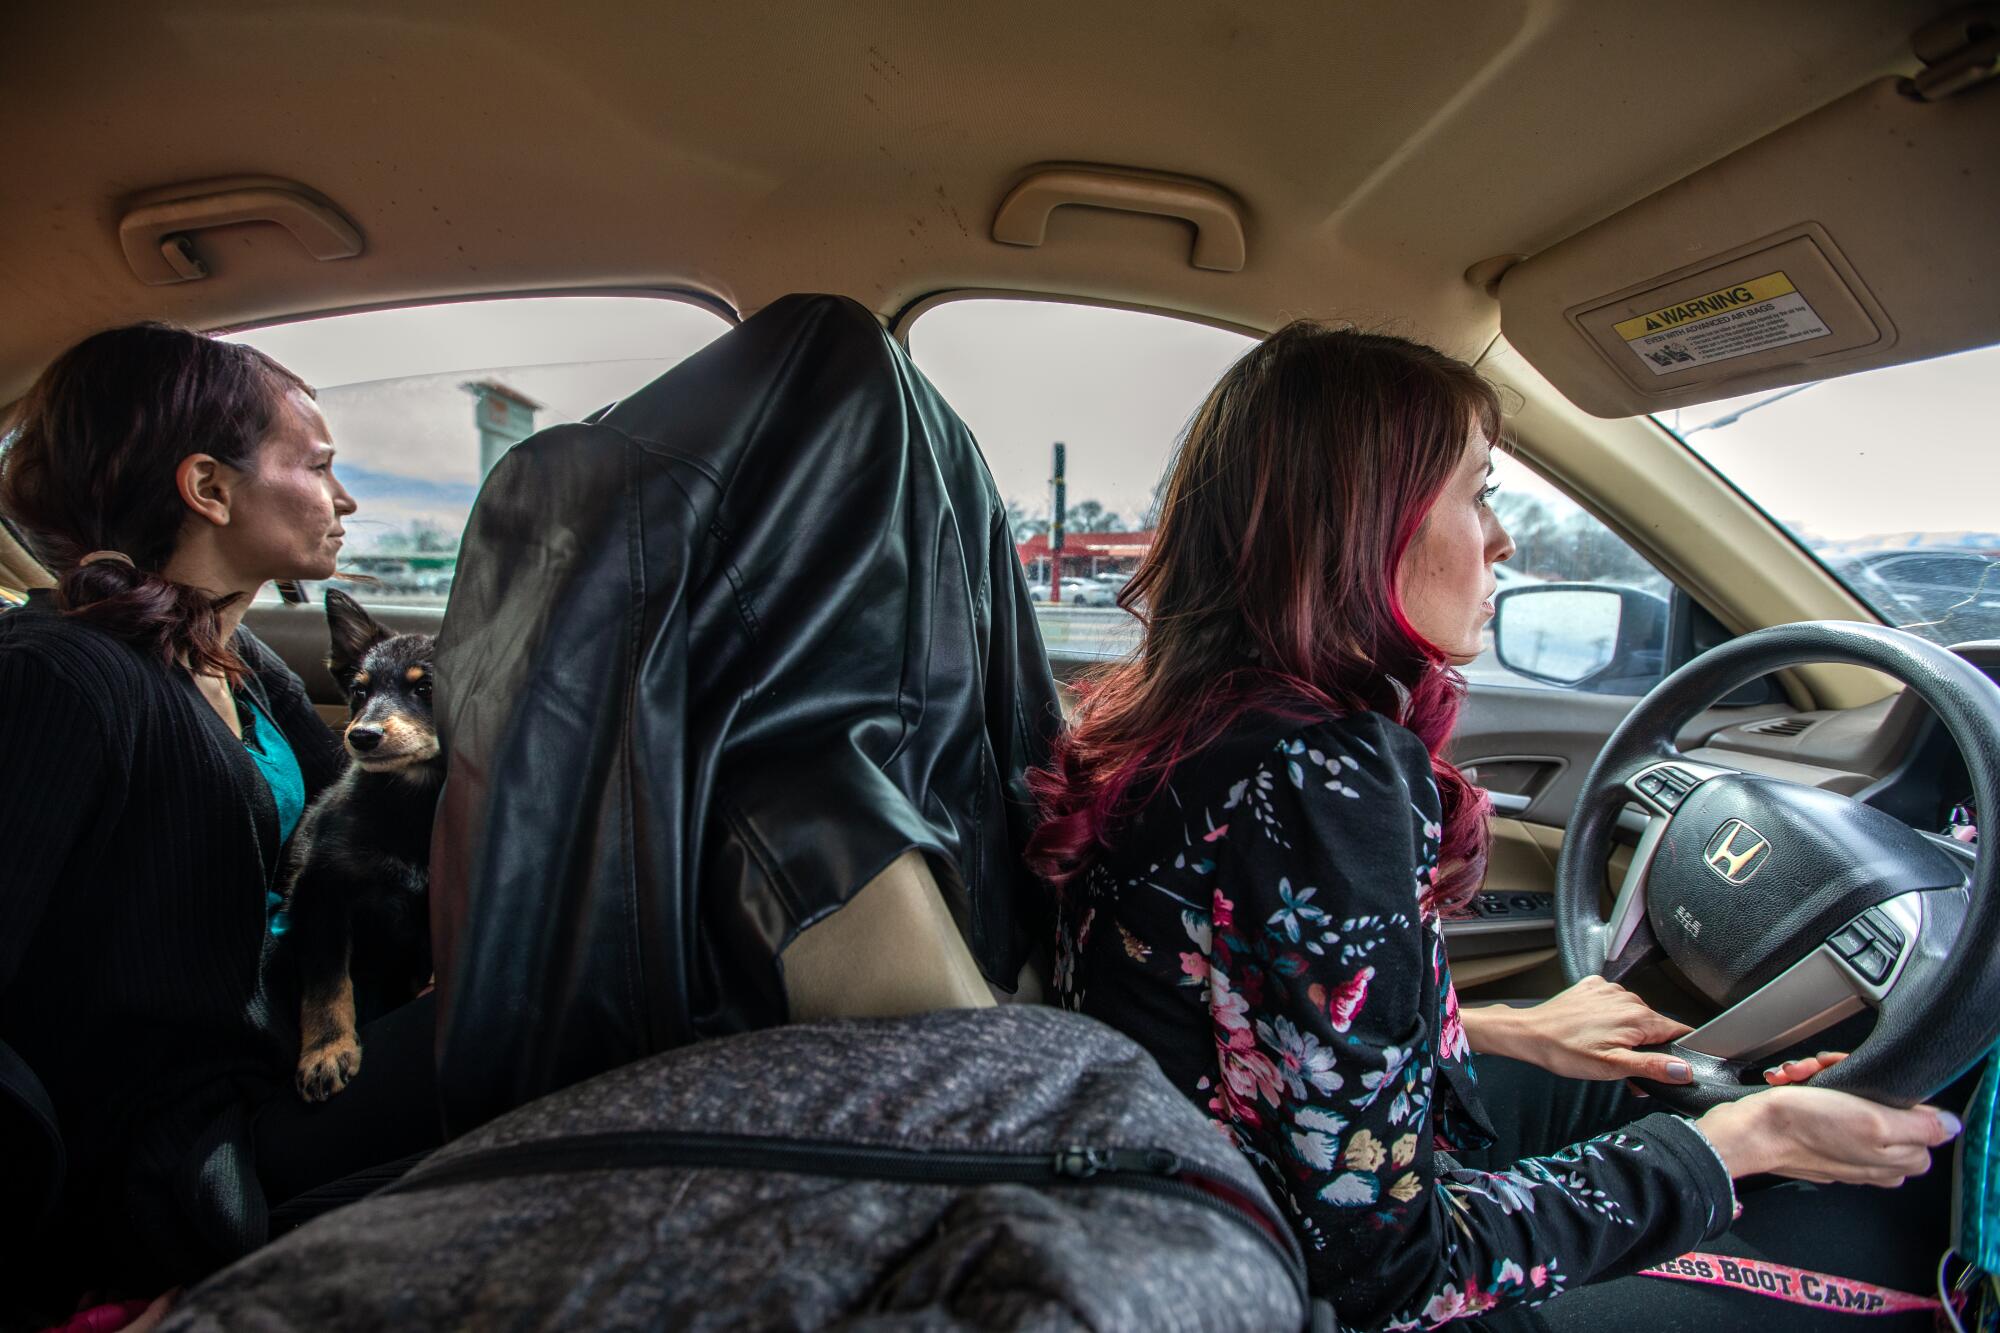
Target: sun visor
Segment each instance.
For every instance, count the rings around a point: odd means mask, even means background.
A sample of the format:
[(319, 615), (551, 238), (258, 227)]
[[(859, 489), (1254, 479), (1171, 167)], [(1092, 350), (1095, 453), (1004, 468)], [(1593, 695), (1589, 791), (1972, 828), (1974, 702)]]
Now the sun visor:
[(1814, 112), (1506, 271), (1498, 287), (1503, 332), (1513, 347), (1575, 404), (1598, 417), (1632, 416), (1947, 354), (2000, 341), (2000, 82), (1991, 81), (1932, 103), (1905, 94), (1902, 80), (1884, 79)]

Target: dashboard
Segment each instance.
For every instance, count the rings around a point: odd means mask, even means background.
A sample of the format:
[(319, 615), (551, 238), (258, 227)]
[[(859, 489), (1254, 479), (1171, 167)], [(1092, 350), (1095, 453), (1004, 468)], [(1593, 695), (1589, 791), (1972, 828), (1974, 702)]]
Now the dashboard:
[[(1850, 795), (1921, 830), (1955, 837), (1975, 845), (1978, 814), (1972, 807), (1971, 786), (1964, 758), (1936, 715), (1908, 690), (1863, 708), (1801, 713), (1757, 720), (1718, 731), (1688, 756), (1801, 782)], [(1988, 678), (2000, 683), (2000, 640), (1957, 645), (1952, 651), (1979, 667)]]

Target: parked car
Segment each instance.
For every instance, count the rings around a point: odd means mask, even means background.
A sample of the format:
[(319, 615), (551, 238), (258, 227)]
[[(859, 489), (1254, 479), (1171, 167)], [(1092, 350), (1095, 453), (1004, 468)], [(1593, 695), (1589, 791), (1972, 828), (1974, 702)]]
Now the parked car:
[(1865, 552), (1836, 561), (1833, 568), (1870, 603), (1895, 612), (1898, 623), (1939, 627), (1941, 638), (1953, 642), (2000, 637), (2000, 559), (1984, 551), (1946, 547), (1918, 547)]
[[(1088, 607), (1114, 605), (1116, 590), (1094, 580), (1077, 577), (1065, 577), (1061, 582), (1062, 604)], [(1051, 589), (1046, 580), (1029, 584), (1029, 592), (1032, 599), (1040, 603), (1051, 603)]]

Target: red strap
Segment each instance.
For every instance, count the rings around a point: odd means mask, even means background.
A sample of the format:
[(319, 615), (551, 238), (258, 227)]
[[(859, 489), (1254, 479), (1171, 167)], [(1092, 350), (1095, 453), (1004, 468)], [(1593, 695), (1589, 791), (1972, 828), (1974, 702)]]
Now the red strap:
[(1694, 1251), (1642, 1271), (1639, 1275), (1727, 1287), (1790, 1303), (1849, 1314), (1877, 1316), (1920, 1311), (1939, 1313), (1944, 1308), (1936, 1298), (1916, 1295), (1844, 1277), (1753, 1259)]
[(135, 1321), (154, 1303), (146, 1298), (128, 1301), (95, 1305), (74, 1315), (64, 1324), (46, 1329), (42, 1333), (115, 1333)]

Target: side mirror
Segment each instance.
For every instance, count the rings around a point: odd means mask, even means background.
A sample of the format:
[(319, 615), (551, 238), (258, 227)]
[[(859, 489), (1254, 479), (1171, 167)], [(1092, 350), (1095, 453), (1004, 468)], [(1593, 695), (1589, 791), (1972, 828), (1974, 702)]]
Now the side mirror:
[(1501, 665), (1511, 672), (1544, 684), (1606, 694), (1641, 694), (1662, 677), (1669, 600), (1641, 589), (1601, 583), (1550, 583), (1507, 589), (1497, 594), (1493, 633), (1495, 655)]

